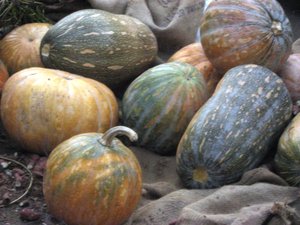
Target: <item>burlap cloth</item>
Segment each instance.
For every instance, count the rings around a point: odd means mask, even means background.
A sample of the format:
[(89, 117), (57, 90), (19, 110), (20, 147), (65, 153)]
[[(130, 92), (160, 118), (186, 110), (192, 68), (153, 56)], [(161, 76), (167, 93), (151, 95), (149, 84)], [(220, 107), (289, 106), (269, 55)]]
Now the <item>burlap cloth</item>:
[(300, 53), (300, 38), (299, 38), (293, 43), (292, 48), (292, 53)]
[(159, 156), (154, 153), (139, 148), (131, 147), (138, 158), (142, 167), (144, 183), (143, 186), (143, 195), (138, 207), (127, 222), (123, 225), (285, 225), (300, 224), (300, 189), (295, 187), (290, 187), (285, 181), (269, 170), (266, 165), (248, 172), (243, 176), (239, 182), (216, 189), (202, 190), (188, 190), (183, 188), (176, 173), (175, 156), (169, 157)]

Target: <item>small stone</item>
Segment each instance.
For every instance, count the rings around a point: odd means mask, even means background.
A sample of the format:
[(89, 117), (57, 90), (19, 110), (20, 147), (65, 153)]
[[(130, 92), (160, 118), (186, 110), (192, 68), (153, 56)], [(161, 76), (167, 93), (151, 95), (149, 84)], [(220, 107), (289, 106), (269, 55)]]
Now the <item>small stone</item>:
[(21, 207), (28, 207), (30, 205), (29, 201), (25, 200), (19, 203), (20, 208)]
[(20, 211), (19, 216), (20, 214), (20, 219), (24, 220), (31, 221), (37, 220), (41, 218), (41, 213), (38, 212), (31, 208), (24, 208)]
[(5, 169), (9, 166), (9, 163), (7, 162), (1, 162), (1, 166), (4, 170)]

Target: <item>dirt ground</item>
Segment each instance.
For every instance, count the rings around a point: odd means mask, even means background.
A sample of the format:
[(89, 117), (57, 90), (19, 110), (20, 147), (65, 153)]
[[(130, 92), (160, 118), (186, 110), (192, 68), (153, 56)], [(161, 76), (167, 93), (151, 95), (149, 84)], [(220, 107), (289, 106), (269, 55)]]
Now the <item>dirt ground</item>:
[[(48, 158), (32, 154), (26, 153), (21, 149), (12, 141), (7, 136), (1, 124), (0, 125), (0, 225), (63, 225), (63, 222), (57, 220), (47, 213), (47, 209), (43, 199), (42, 186), (43, 176), (46, 160)], [(152, 161), (153, 154), (133, 147), (133, 149), (139, 159), (148, 159), (142, 161), (141, 165), (143, 170), (148, 170), (143, 175), (144, 182), (148, 183), (162, 181), (168, 181), (172, 183), (176, 186), (180, 184), (179, 180), (175, 173), (171, 173), (168, 171), (175, 171), (175, 157), (161, 157)], [(294, 1), (281, 1), (292, 24), (295, 35), (294, 39), (300, 38), (300, 7), (292, 3)], [(30, 187), (30, 178), (33, 178), (33, 182), (26, 196), (13, 204), (8, 204), (20, 196)], [(4, 157), (9, 158), (21, 163), (32, 172), (32, 176), (20, 165), (2, 158)]]

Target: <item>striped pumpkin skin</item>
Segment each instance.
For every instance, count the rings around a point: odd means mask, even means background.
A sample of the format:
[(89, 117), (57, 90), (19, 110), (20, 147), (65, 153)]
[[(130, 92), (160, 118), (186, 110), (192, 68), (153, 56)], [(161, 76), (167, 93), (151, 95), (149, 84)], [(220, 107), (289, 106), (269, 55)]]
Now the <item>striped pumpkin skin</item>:
[(184, 62), (192, 65), (196, 67), (203, 75), (207, 85), (209, 95), (212, 95), (217, 84), (222, 77), (223, 73), (222, 75), (218, 73), (211, 63), (207, 58), (205, 54), (202, 46), (201, 43), (192, 43), (180, 49), (171, 56), (168, 60), (168, 62), (178, 61), (180, 62)]
[(155, 36), (147, 26), (135, 18), (124, 15), (119, 15), (95, 9), (85, 9), (73, 13), (67, 16), (58, 22), (47, 32), (42, 41), (40, 50), (43, 63), (46, 67), (63, 70), (92, 78), (102, 82), (109, 86), (116, 86), (135, 78), (147, 69), (154, 60), (157, 53), (157, 44)]
[(163, 155), (175, 154), (176, 148), (183, 133), (191, 119), (196, 112), (207, 99), (208, 95), (205, 81), (202, 74), (194, 67), (188, 64), (180, 62), (171, 62), (156, 66), (146, 71), (133, 81), (125, 92), (122, 102), (122, 119), (125, 125), (131, 128), (137, 132), (139, 136), (138, 144), (150, 150)]
[(102, 139), (102, 134), (94, 133), (87, 133), (74, 136), (57, 146), (51, 153), (48, 159), (46, 169), (43, 186), (44, 195), (48, 210), (55, 217), (62, 220), (69, 225), (118, 225), (125, 221), (131, 214), (136, 207), (141, 195), (142, 185), (141, 169), (138, 161), (133, 153), (117, 139), (113, 139), (111, 147), (100, 144), (99, 139)]
[(52, 25), (48, 23), (28, 23), (17, 27), (10, 32), (6, 35), (0, 41), (0, 58), (5, 64), (10, 74), (13, 74), (23, 69), (33, 67), (44, 67), (41, 60), (40, 51), (39, 52), (41, 41), (43, 37)]
[(300, 114), (297, 114), (288, 126), (284, 131), (279, 140), (278, 147), (275, 157), (275, 168), (277, 173), (283, 178), (291, 185), (300, 187), (300, 140), (299, 142), (300, 136)]
[(2, 93), (3, 87), (5, 83), (9, 77), (9, 75), (6, 67), (2, 61), (0, 59), (0, 94)]
[(213, 65), (220, 73), (224, 73), (231, 68), (244, 64), (256, 64), (264, 66), (276, 72), (279, 68), (287, 59), (290, 53), (293, 40), (293, 35), (290, 23), (279, 3), (275, 0), (214, 0), (208, 6), (201, 21), (200, 29), (201, 31), (201, 41), (206, 55)]
[(92, 132), (104, 132), (108, 129), (116, 125), (118, 121), (118, 104), (116, 98), (111, 90), (103, 84), (94, 80), (62, 71), (43, 68), (33, 67), (31, 68), (22, 70), (14, 74), (7, 80), (2, 93), (1, 104), (1, 118), (5, 129), (11, 138), (21, 145), (25, 150), (43, 155), (47, 154), (61, 142), (79, 133)]
[(228, 71), (218, 85), (214, 94), (200, 109), (195, 115), (190, 123), (183, 136), (178, 147), (176, 156), (177, 164), (177, 171), (184, 185), (188, 188), (210, 188), (217, 187), (237, 181), (244, 172), (258, 166), (268, 151), (270, 146), (276, 139), (291, 117), (292, 111), (292, 103), (287, 89), (279, 77), (268, 69), (257, 65), (242, 65), (234, 68)]

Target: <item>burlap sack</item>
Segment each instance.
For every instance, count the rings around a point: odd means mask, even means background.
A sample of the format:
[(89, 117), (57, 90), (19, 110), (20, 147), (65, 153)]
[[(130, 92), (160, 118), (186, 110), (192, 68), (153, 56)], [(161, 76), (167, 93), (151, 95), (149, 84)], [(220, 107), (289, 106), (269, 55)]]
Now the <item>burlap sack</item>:
[(132, 148), (138, 159), (142, 167), (144, 184), (143, 187), (143, 196), (136, 210), (124, 225), (294, 225), (300, 224), (300, 189), (295, 187), (291, 187), (281, 178), (270, 170), (266, 165), (247, 172), (243, 176), (239, 182), (216, 189), (192, 190), (187, 190), (182, 187), (178, 181), (178, 177), (176, 174), (176, 161), (174, 156), (171, 157), (159, 156), (140, 148)]
[(293, 43), (292, 48), (292, 53), (300, 53), (300, 38), (298, 39)]
[(157, 38), (160, 52), (163, 52), (169, 55), (173, 53), (180, 48), (186, 45), (194, 42), (197, 38), (197, 32), (205, 3), (205, 0), (120, 0), (88, 0), (92, 7), (120, 14), (125, 14), (136, 18), (140, 20), (150, 27), (151, 30), (153, 31)]

